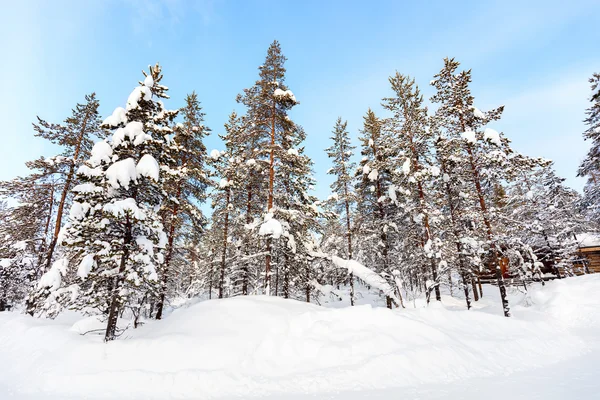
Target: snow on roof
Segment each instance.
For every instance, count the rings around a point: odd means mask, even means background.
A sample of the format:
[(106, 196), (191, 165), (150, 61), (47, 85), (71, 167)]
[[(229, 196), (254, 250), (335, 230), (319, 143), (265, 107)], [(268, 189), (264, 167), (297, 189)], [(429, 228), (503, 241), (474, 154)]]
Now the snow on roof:
[(582, 233), (576, 234), (577, 241), (579, 245), (579, 247), (585, 248), (586, 247), (600, 247), (600, 233), (586, 232)]

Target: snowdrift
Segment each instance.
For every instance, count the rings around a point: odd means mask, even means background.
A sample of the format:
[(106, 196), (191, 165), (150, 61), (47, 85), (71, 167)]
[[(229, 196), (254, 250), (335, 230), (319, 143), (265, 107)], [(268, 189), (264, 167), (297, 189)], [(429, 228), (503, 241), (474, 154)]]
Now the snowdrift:
[[(412, 387), (425, 383), (443, 383), (475, 377), (487, 377), (546, 366), (586, 353), (599, 344), (600, 312), (600, 275), (551, 282), (545, 287), (535, 287), (527, 300), (531, 307), (513, 306), (514, 318), (502, 318), (495, 288), (487, 288), (485, 302), (478, 303), (479, 309), (468, 311), (459, 309), (457, 299), (445, 298), (445, 305), (392, 311), (367, 305), (334, 309), (279, 298), (259, 296), (207, 301), (176, 310), (163, 321), (151, 321), (137, 330), (129, 330), (118, 340), (104, 345), (101, 335), (83, 334), (88, 324), (92, 330), (98, 322), (69, 313), (53, 321), (37, 319), (14, 313), (0, 313), (0, 390), (19, 398), (44, 394), (38, 398), (83, 399), (201, 399), (225, 397), (261, 397), (294, 393), (321, 394), (343, 391), (381, 389), (393, 387)], [(519, 295), (514, 294), (512, 300), (517, 303)]]

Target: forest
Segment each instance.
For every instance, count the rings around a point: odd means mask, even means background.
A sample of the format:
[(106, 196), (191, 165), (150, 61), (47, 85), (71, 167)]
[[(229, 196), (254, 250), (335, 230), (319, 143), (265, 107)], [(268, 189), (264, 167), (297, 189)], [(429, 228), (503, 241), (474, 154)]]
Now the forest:
[(500, 296), (503, 316), (512, 316), (507, 288), (546, 282), (589, 272), (578, 250), (582, 237), (598, 230), (600, 194), (596, 180), (600, 163), (600, 73), (589, 78), (590, 94), (583, 135), (591, 146), (577, 173), (588, 181), (582, 194), (568, 187), (555, 172), (552, 160), (521, 154), (511, 146), (510, 132), (500, 132), (493, 127), (502, 118), (503, 106), (488, 110), (479, 109), (471, 86), (471, 71), (452, 58), (440, 59), (440, 69), (428, 84), (435, 90), (431, 99), (425, 99), (416, 80), (402, 70), (388, 77), (391, 96), (381, 99), (384, 114), (365, 109), (358, 143), (353, 143), (343, 115), (330, 124), (330, 146), (321, 153), (333, 166), (326, 172), (334, 178), (327, 199), (314, 196), (313, 162), (305, 153), (306, 131), (290, 117), (293, 108), (302, 104), (286, 84), (286, 59), (277, 40), (269, 46), (256, 80), (231, 100), (245, 111), (231, 113), (220, 136), (224, 147), (208, 150), (204, 142), (213, 131), (206, 124), (202, 103), (212, 101), (191, 89), (185, 99), (168, 99), (169, 72), (157, 63), (146, 68), (126, 100), (107, 116), (99, 115), (100, 98), (88, 93), (62, 121), (34, 120), (32, 134), (61, 148), (57, 154), (27, 161), (28, 175), (0, 182), (0, 311), (10, 310), (49, 319), (71, 310), (101, 318), (106, 343), (124, 334), (118, 319), (132, 320), (129, 330), (163, 317), (181, 302), (258, 295), (273, 296), (319, 304), (324, 297), (335, 301), (347, 297), (351, 306), (356, 303), (359, 285), (375, 292), (387, 308), (403, 310), (423, 298), (427, 304), (441, 301), (443, 293), (458, 293), (466, 311), (488, 294)]

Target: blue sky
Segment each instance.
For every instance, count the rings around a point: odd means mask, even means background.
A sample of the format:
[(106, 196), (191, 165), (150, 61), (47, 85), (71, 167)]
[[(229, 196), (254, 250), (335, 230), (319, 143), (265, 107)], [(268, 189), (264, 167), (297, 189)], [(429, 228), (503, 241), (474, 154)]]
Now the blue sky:
[(228, 114), (236, 107), (235, 95), (255, 81), (269, 44), (275, 39), (280, 40), (287, 62), (287, 83), (301, 103), (291, 115), (307, 132), (306, 149), (314, 161), (318, 197), (327, 196), (331, 179), (324, 173), (330, 166), (323, 149), (329, 146), (330, 132), (338, 116), (345, 118), (355, 139), (368, 106), (380, 111), (380, 100), (389, 94), (387, 77), (397, 71), (414, 76), (428, 98), (432, 93), (428, 84), (446, 56), (454, 57), (473, 72), (473, 91), (477, 108), (485, 109), (505, 104), (504, 119), (493, 126), (512, 140), (516, 149), (526, 154), (554, 159), (559, 174), (573, 187), (580, 190), (584, 181), (575, 177), (578, 165), (589, 147), (582, 139), (584, 113), (589, 95), (588, 77), (600, 68), (600, 16), (600, 1), (421, 1), (195, 1), (173, 0), (83, 1), (52, 0), (3, 3), (0, 15), (0, 49), (3, 56), (0, 66), (0, 112), (2, 144), (0, 148), (0, 180), (27, 173), (23, 163), (42, 154), (51, 155), (54, 149), (42, 140), (33, 137), (31, 125), (37, 115), (56, 123), (68, 116), (72, 107), (94, 90), (101, 102), (101, 116), (108, 116), (116, 106), (123, 106), (145, 67), (158, 61), (164, 66), (164, 83), (171, 88), (167, 108), (181, 107), (186, 92), (197, 91), (207, 114), (207, 123), (216, 134), (206, 143), (209, 149), (220, 147), (215, 135), (221, 133)]

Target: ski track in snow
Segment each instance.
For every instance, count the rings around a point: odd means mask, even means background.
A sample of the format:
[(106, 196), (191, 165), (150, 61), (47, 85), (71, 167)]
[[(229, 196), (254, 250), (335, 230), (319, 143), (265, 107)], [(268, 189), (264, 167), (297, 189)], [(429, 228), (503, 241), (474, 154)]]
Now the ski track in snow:
[[(496, 287), (487, 287), (482, 300), (470, 311), (464, 310), (463, 300), (446, 296), (440, 304), (392, 311), (366, 304), (351, 308), (332, 301), (323, 307), (290, 300), (257, 296), (199, 302), (174, 310), (164, 321), (150, 321), (138, 330), (129, 330), (117, 341), (103, 345), (101, 335), (79, 335), (88, 325), (92, 330), (97, 324), (94, 318), (85, 320), (75, 313), (66, 313), (54, 321), (35, 319), (15, 313), (0, 313), (0, 399), (43, 400), (232, 399), (249, 398), (293, 400), (310, 399), (492, 399), (564, 399), (595, 398), (600, 388), (596, 375), (600, 365), (600, 274), (551, 282), (544, 287), (535, 284), (527, 297), (514, 290), (511, 295), (513, 318), (503, 318)], [(374, 297), (364, 290), (362, 302), (373, 302)]]

